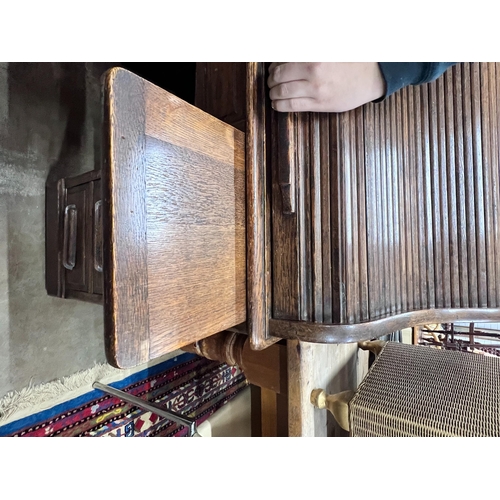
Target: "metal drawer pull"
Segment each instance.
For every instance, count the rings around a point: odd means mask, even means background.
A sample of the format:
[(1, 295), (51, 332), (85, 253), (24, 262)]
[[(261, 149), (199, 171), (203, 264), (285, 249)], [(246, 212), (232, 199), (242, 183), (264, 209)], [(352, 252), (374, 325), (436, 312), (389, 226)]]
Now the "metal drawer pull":
[(76, 262), (77, 230), (77, 209), (75, 204), (65, 206), (64, 219), (63, 255), (63, 265), (66, 269), (71, 270), (75, 267)]
[(103, 261), (102, 234), (102, 200), (100, 200), (95, 203), (94, 210), (94, 269), (99, 272), (103, 271), (102, 265)]

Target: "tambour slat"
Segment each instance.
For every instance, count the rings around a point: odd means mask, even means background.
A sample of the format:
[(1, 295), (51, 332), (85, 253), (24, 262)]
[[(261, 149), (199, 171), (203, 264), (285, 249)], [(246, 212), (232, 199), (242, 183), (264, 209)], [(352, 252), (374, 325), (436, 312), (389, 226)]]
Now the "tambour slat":
[(299, 125), (297, 128), (298, 162), (299, 186), (298, 193), (299, 197), (298, 210), (299, 244), (299, 282), (300, 300), (299, 304), (300, 318), (305, 321), (312, 321), (312, 278), (313, 264), (311, 252), (312, 242), (312, 229), (311, 224), (312, 218), (310, 190), (310, 141), (309, 118), (306, 114), (298, 114), (297, 119)]
[(382, 280), (382, 291), (383, 303), (381, 313), (382, 316), (389, 314), (391, 309), (390, 300), (391, 281), (390, 264), (388, 260), (389, 247), (388, 240), (388, 230), (389, 222), (387, 190), (387, 180), (386, 131), (385, 123), (386, 111), (386, 101), (380, 106), (379, 123), (379, 154), (380, 162), (379, 169), (380, 205), (381, 243), (380, 251), (381, 255), (381, 274), (388, 278)]
[(375, 257), (375, 263), (376, 269), (374, 281), (369, 284), (373, 285), (373, 289), (376, 296), (372, 296), (372, 303), (377, 308), (372, 308), (371, 312), (375, 317), (379, 317), (383, 316), (384, 310), (384, 291), (386, 283), (383, 277), (383, 258), (382, 237), (383, 233), (382, 210), (381, 176), (380, 167), (381, 148), (380, 141), (380, 107), (374, 106), (374, 163), (372, 167), (374, 170), (373, 185), (380, 187), (376, 191), (370, 190), (374, 201), (374, 210), (369, 214), (370, 218), (368, 224), (375, 229), (375, 247), (372, 247), (372, 252)]
[[(356, 154), (357, 176), (357, 187), (358, 193), (357, 206), (359, 214), (357, 235), (366, 235), (367, 227), (366, 200), (366, 181), (365, 166), (364, 162), (365, 158), (364, 129), (364, 108), (360, 107), (355, 112), (355, 127), (357, 142)], [(359, 291), (359, 306), (360, 312), (359, 321), (368, 321), (370, 316), (368, 286), (367, 255), (367, 237), (358, 237)]]
[[(373, 169), (365, 169), (366, 193), (366, 230), (367, 252), (368, 293), (369, 309), (370, 315), (373, 315), (373, 311), (376, 310), (379, 293), (378, 289), (373, 288), (377, 286), (378, 274), (378, 267), (376, 261), (376, 255), (373, 249), (376, 247), (376, 229), (371, 221), (376, 210), (376, 202), (369, 187), (375, 182)], [(363, 132), (364, 136), (365, 154), (364, 158), (365, 164), (374, 165), (375, 159), (374, 128), (374, 105), (369, 105), (365, 107), (365, 116)], [(373, 251), (368, 252), (368, 248)]]
[(422, 159), (423, 183), (422, 200), (424, 204), (424, 223), (423, 240), (426, 258), (426, 282), (428, 296), (427, 297), (427, 307), (431, 308), (435, 308), (435, 281), (434, 258), (433, 235), (433, 222), (434, 216), (432, 202), (432, 193), (431, 164), (430, 130), (429, 115), (429, 96), (426, 88), (423, 88), (421, 92), (422, 120), (422, 127), (421, 131), (422, 135)]
[(490, 114), (489, 73), (489, 64), (480, 63), (481, 113), (482, 147), (482, 156), (484, 192), (484, 203), (483, 207), (485, 216), (485, 242), (487, 293), (487, 303), (489, 307), (496, 302), (496, 267), (494, 258), (495, 254), (494, 243), (493, 208), (493, 196), (488, 196), (488, 189), (492, 181), (492, 158), (491, 139), (492, 131), (490, 125)]
[(474, 185), (473, 133), (472, 132), (472, 111), (471, 88), (471, 71), (470, 64), (464, 63), (462, 70), (463, 92), (463, 116), (464, 138), (464, 159), (465, 173), (464, 177), (465, 187), (466, 222), (466, 227), (468, 246), (468, 262), (467, 266), (469, 279), (469, 307), (479, 307), (478, 282), (477, 252), (476, 237), (476, 195)]
[(411, 147), (409, 127), (408, 106), (408, 88), (402, 89), (402, 122), (403, 140), (402, 144), (403, 152), (403, 164), (410, 167), (407, 169), (402, 169), (403, 179), (403, 200), (404, 206), (405, 232), (403, 236), (405, 239), (406, 268), (407, 298), (405, 309), (406, 310), (414, 304), (414, 274), (412, 236), (413, 229), (412, 224), (411, 189)]
[[(437, 85), (435, 81), (428, 85), (429, 94), (430, 134), (429, 138), (430, 150), (430, 164), (427, 169), (430, 173), (431, 181), (431, 198), (433, 217), (432, 225), (433, 229), (434, 272), (435, 278), (435, 288), (440, 291), (443, 290), (443, 275), (441, 271), (443, 265), (442, 244), (442, 223), (441, 198), (439, 162), (437, 106)], [(435, 303), (438, 308), (444, 307), (444, 297), (443, 293), (436, 293)]]
[(440, 201), (442, 222), (440, 239), (441, 239), (440, 249), (442, 257), (442, 263), (443, 285), (442, 289), (443, 301), (443, 307), (447, 308), (451, 307), (450, 255), (450, 222), (448, 174), (447, 140), (445, 118), (445, 100), (444, 77), (437, 80), (437, 90), (438, 146), (438, 157), (439, 183), (437, 187), (437, 196)]
[(407, 235), (405, 209), (404, 205), (405, 199), (405, 194), (404, 171), (400, 167), (404, 162), (403, 139), (403, 128), (400, 124), (402, 113), (402, 96), (400, 92), (397, 92), (393, 100), (396, 104), (396, 119), (395, 126), (397, 133), (396, 148), (397, 146), (398, 196), (399, 228), (398, 239), (399, 243), (398, 248), (400, 267), (401, 285), (400, 312), (408, 311), (408, 284), (407, 279), (406, 242), (406, 233)]
[(327, 323), (332, 322), (332, 264), (331, 241), (328, 229), (331, 227), (331, 212), (332, 196), (330, 188), (331, 179), (330, 156), (330, 116), (324, 113), (319, 116), (320, 126), (320, 168), (321, 190), (321, 223), (322, 259), (323, 313), (323, 321)]
[(486, 257), (485, 232), (484, 196), (483, 183), (483, 159), (481, 141), (482, 143), (481, 116), (480, 81), (479, 68), (479, 64), (471, 65), (471, 88), (472, 110), (472, 137), (473, 159), (475, 202), (475, 222), (477, 253), (476, 257), (478, 277), (478, 297), (479, 307), (486, 307), (487, 303)]
[(450, 284), (450, 298), (452, 307), (460, 307), (459, 288), (458, 242), (458, 235), (457, 214), (458, 208), (456, 178), (456, 165), (454, 123), (454, 114), (453, 97), (454, 91), (452, 71), (447, 71), (443, 78), (444, 82), (445, 100), (445, 115), (444, 119), (445, 123), (446, 142), (447, 148), (446, 153), (447, 161), (446, 165), (448, 190), (449, 232)]
[(348, 282), (349, 286), (347, 293), (348, 305), (348, 322), (360, 322), (360, 304), (359, 291), (360, 275), (359, 250), (359, 240), (358, 236), (359, 226), (359, 203), (358, 194), (359, 186), (357, 178), (357, 148), (358, 136), (356, 133), (356, 126), (355, 111), (348, 112), (349, 122), (349, 127), (348, 132), (351, 139), (348, 153), (351, 161), (350, 175), (349, 177), (350, 185), (347, 191), (346, 204), (348, 208), (348, 217), (352, 222), (346, 224), (346, 228), (349, 257), (348, 261), (352, 271)]
[(400, 240), (399, 227), (399, 207), (398, 192), (399, 175), (396, 136), (396, 108), (394, 100), (389, 100), (388, 105), (389, 141), (387, 141), (389, 148), (388, 157), (389, 155), (390, 172), (388, 172), (388, 184), (390, 192), (391, 207), (389, 211), (392, 215), (391, 248), (391, 252), (390, 257), (393, 263), (394, 285), (393, 295), (394, 303), (393, 313), (401, 313), (401, 271), (399, 253)]
[(469, 276), (467, 263), (468, 255), (467, 225), (466, 212), (466, 192), (465, 188), (466, 184), (465, 174), (464, 151), (463, 109), (462, 105), (463, 91), (461, 66), (460, 65), (453, 68), (453, 105), (455, 110), (454, 115), (455, 153), (455, 160), (457, 180), (457, 224), (458, 240), (459, 282), (460, 307), (469, 307)]
[(426, 256), (424, 210), (425, 203), (424, 192), (424, 172), (423, 154), (422, 150), (425, 140), (422, 136), (422, 120), (421, 97), (421, 91), (420, 87), (413, 88), (413, 94), (415, 133), (415, 170), (414, 184), (416, 188), (414, 192), (417, 214), (417, 228), (415, 234), (415, 241), (414, 245), (415, 251), (418, 255), (418, 274), (419, 278), (417, 282), (418, 292), (420, 309), (428, 308), (428, 279), (427, 275), (428, 265)]
[[(493, 219), (495, 247), (495, 255), (498, 256), (495, 260), (496, 280), (500, 282), (500, 258), (498, 258), (500, 254), (500, 173), (500, 139), (500, 81), (500, 63), (490, 65), (490, 71), (489, 90), (491, 107), (490, 124), (492, 135), (491, 149), (492, 153), (492, 177), (491, 181), (493, 201)], [(500, 304), (500, 286), (496, 285), (496, 304)]]
[(342, 151), (339, 147), (339, 124), (336, 116), (331, 117), (329, 152), (330, 151), (330, 164), (331, 212), (331, 226), (326, 228), (325, 231), (330, 231), (331, 237), (331, 246), (332, 252), (331, 256), (332, 268), (332, 323), (343, 323), (345, 316), (344, 308), (345, 306), (345, 298), (343, 293), (341, 293), (341, 281), (340, 277), (343, 271), (343, 263), (340, 245), (341, 237), (341, 226), (343, 214), (341, 208), (339, 178), (341, 174), (341, 162), (338, 161)]
[(320, 126), (318, 114), (311, 114), (310, 129), (310, 136), (311, 190), (312, 238), (311, 236), (312, 250), (312, 274), (313, 320), (317, 322), (323, 322), (323, 279), (322, 275), (323, 271), (322, 262), (322, 217), (321, 194), (321, 143)]

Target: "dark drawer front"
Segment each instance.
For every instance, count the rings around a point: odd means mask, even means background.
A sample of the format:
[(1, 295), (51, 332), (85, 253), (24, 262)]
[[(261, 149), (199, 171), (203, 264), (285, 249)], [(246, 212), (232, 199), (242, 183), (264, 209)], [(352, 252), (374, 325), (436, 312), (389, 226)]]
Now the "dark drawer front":
[(73, 178), (62, 178), (57, 181), (57, 195), (48, 196), (46, 202), (46, 285), (48, 294), (60, 297), (71, 298), (98, 303), (102, 301), (103, 291), (102, 258), (102, 227), (100, 223), (101, 187), (100, 171), (94, 170)]

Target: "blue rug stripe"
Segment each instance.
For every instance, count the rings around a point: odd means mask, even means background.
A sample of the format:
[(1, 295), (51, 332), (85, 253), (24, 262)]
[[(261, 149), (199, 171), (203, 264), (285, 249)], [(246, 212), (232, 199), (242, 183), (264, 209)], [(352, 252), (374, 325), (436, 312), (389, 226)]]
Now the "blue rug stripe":
[[(69, 410), (81, 407), (96, 399), (103, 397), (105, 393), (99, 390), (93, 390), (78, 397), (62, 403), (43, 411), (12, 422), (0, 427), (0, 437), (8, 436), (17, 432), (27, 427), (33, 427)], [(108, 384), (118, 389), (123, 389), (136, 382), (146, 379), (171, 368), (189, 361), (197, 357), (197, 354), (185, 353), (133, 374), (122, 380)]]

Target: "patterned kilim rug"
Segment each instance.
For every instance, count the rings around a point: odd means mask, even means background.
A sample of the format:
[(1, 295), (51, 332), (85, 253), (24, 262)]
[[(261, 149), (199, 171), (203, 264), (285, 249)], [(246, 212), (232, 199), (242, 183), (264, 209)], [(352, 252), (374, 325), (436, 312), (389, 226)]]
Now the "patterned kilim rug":
[[(193, 354), (186, 353), (134, 374), (118, 382), (110, 383), (111, 386), (142, 398), (164, 404), (168, 409), (196, 419), (198, 426), (234, 397), (248, 385), (244, 375), (239, 368), (201, 358)], [(0, 436), (44, 436), (48, 437), (60, 436), (121, 437), (187, 436), (187, 428), (132, 405), (98, 390), (93, 390), (88, 393), (44, 411), (7, 424), (0, 428)]]

